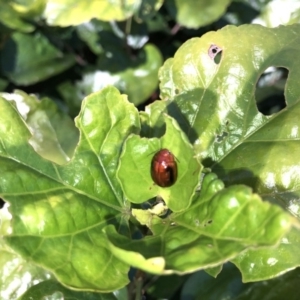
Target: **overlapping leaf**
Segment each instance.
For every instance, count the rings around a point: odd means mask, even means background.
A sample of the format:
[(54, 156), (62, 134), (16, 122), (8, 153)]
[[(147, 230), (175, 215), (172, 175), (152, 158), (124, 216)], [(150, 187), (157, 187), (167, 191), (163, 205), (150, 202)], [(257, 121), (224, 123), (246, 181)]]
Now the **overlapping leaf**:
[[(129, 235), (127, 220), (128, 216), (128, 203), (124, 200), (122, 191), (115, 177), (116, 170), (122, 144), (127, 135), (136, 131), (139, 126), (139, 122), (135, 108), (114, 88), (108, 88), (101, 93), (93, 94), (84, 101), (83, 108), (76, 122), (80, 132), (80, 141), (73, 158), (67, 165), (60, 166), (45, 160), (35, 152), (28, 142), (30, 135), (24, 123), (16, 111), (13, 104), (1, 98), (1, 111), (6, 113), (1, 116), (0, 134), (1, 142), (1, 168), (0, 193), (3, 198), (11, 203), (10, 210), (13, 216), (12, 235), (7, 236), (7, 241), (11, 246), (25, 257), (54, 272), (58, 279), (66, 284), (75, 288), (102, 291), (110, 291), (124, 286), (128, 281), (127, 273), (130, 266), (123, 263), (104, 248), (107, 239), (102, 232), (102, 228), (109, 224), (115, 224), (119, 232)], [(110, 110), (115, 107), (113, 114)]]
[(28, 95), (24, 92), (16, 90), (14, 94), (2, 93), (0, 95), (7, 100), (15, 102), (18, 110), (26, 123), (32, 135), (29, 141), (37, 153), (38, 153), (43, 157), (56, 163), (61, 164), (68, 162), (73, 155), (75, 147), (78, 142), (78, 132), (75, 127), (74, 123), (69, 116), (61, 112), (52, 100), (45, 98), (40, 101), (33, 95)]
[(34, 30), (35, 26), (22, 17), (27, 17), (27, 19), (40, 15), (43, 10), (44, 6), (44, 0), (32, 1), (23, 1), (23, 3), (17, 3), (13, 1), (1, 0), (0, 3), (0, 22), (9, 28), (17, 30), (21, 32), (31, 32)]
[(77, 89), (87, 95), (109, 85), (113, 85), (123, 92), (126, 92), (130, 101), (136, 105), (138, 105), (142, 103), (154, 92), (158, 85), (158, 79), (157, 77), (158, 71), (162, 64), (162, 57), (158, 49), (153, 44), (148, 44), (134, 59), (123, 50), (120, 48), (110, 50), (111, 57), (103, 59), (104, 58), (99, 59), (99, 63), (91, 70), (87, 70), (82, 80), (77, 83)]
[[(175, 100), (166, 108), (168, 112), (178, 120), (181, 127), (187, 134), (198, 155), (203, 161), (205, 166), (212, 168), (227, 184), (244, 183), (251, 187), (263, 197), (285, 207), (299, 218), (299, 185), (300, 179), (298, 154), (300, 146), (299, 139), (299, 119), (300, 95), (298, 87), (299, 69), (296, 65), (300, 62), (299, 47), (300, 25), (270, 29), (255, 25), (245, 25), (240, 27), (228, 26), (217, 32), (211, 32), (198, 39), (193, 39), (184, 44), (173, 57), (165, 63), (160, 73), (162, 98)], [(256, 106), (254, 94), (256, 82), (261, 74), (270, 66), (278, 66), (288, 68), (289, 74), (285, 89), (285, 95), (287, 106), (284, 110), (270, 116), (266, 116), (259, 112)], [(289, 255), (293, 256), (290, 264), (283, 266), (267, 276), (269, 278), (283, 271), (300, 264), (299, 259), (292, 250)], [(277, 255), (275, 250), (266, 254), (269, 258)], [(256, 257), (261, 257), (257, 252)]]
[(215, 0), (208, 2), (204, 0), (189, 0), (187, 1), (173, 0), (166, 1), (167, 7), (172, 15), (176, 18), (177, 22), (182, 25), (189, 28), (196, 28), (207, 25), (217, 20), (225, 11), (231, 0)]
[[(262, 201), (257, 195), (251, 193), (251, 189), (244, 186), (233, 186), (225, 189), (223, 184), (212, 172), (204, 177), (201, 191), (192, 204), (190, 208), (180, 213), (174, 213), (165, 218), (161, 218), (148, 212), (148, 220), (145, 210), (133, 210), (133, 214), (143, 224), (148, 226), (152, 231), (154, 235), (137, 241), (131, 241), (117, 234), (112, 226), (106, 229), (112, 252), (123, 261), (137, 267), (153, 273), (184, 273), (216, 266), (234, 257), (248, 247), (273, 246), (290, 230), (290, 226), (294, 223), (293, 218), (287, 213), (283, 212), (281, 208)], [(143, 256), (137, 254), (139, 251)]]
[(98, 0), (91, 2), (87, 2), (83, 0), (78, 1), (74, 0), (47, 0), (47, 3), (44, 15), (49, 25), (64, 26), (78, 25), (80, 24), (89, 21), (93, 18), (96, 18), (103, 21), (122, 21), (136, 14), (139, 19), (145, 19), (150, 18), (161, 6), (164, 0), (131, 0), (123, 1), (119, 0), (114, 2), (105, 0), (105, 1)]
[(75, 62), (74, 55), (70, 54), (65, 55), (51, 44), (46, 37), (38, 33), (33, 35), (28, 35), (16, 32), (11, 37), (9, 41), (4, 46), (1, 53), (1, 68), (3, 73), (13, 82), (20, 85), (30, 85), (49, 78), (50, 77), (60, 73), (71, 67)]
[[(127, 274), (130, 265), (156, 274), (183, 273), (214, 267), (236, 257), (242, 252), (250, 248), (259, 250), (263, 247), (276, 245), (285, 238), (296, 221), (279, 207), (264, 201), (248, 187), (234, 185), (225, 189), (223, 183), (212, 173), (205, 176), (200, 190), (195, 190), (200, 186), (201, 158), (228, 181), (227, 164), (242, 162), (238, 159), (226, 161), (231, 154), (271, 122), (285, 113), (266, 118), (257, 111), (253, 97), (253, 78), (257, 78), (256, 69), (246, 59), (250, 55), (239, 43), (234, 46), (226, 42), (233, 33), (264, 33), (265, 40), (270, 34), (260, 27), (252, 26), (248, 29), (229, 27), (220, 32), (208, 34), (201, 39), (193, 39), (182, 47), (174, 58), (167, 62), (161, 72), (162, 95), (173, 100), (154, 104), (141, 114), (142, 123), (141, 127), (138, 113), (115, 88), (110, 87), (89, 96), (84, 100), (81, 112), (76, 121), (80, 134), (80, 141), (70, 162), (62, 166), (43, 159), (32, 149), (28, 142), (30, 135), (26, 124), (20, 117), (12, 103), (1, 98), (1, 111), (5, 111), (0, 124), (0, 156), (1, 168), (0, 195), (11, 203), (13, 234), (6, 237), (7, 242), (22, 255), (50, 270), (65, 284), (79, 289), (109, 291), (122, 287), (128, 282)], [(150, 175), (151, 160), (154, 153), (163, 147), (169, 148), (178, 159), (178, 178), (172, 187), (163, 189), (154, 185)], [(131, 215), (128, 200), (138, 205), (155, 196), (162, 196), (171, 212), (164, 218), (157, 215), (155, 207), (151, 209), (135, 208)], [(128, 222), (134, 218), (151, 229), (153, 235), (139, 240), (132, 240)], [(283, 138), (279, 133), (266, 127), (269, 134), (260, 135), (262, 139), (269, 137), (274, 145)], [(293, 83), (287, 91), (289, 105), (294, 108), (298, 101), (293, 97), (297, 91)], [(295, 33), (299, 27), (294, 27), (285, 34), (297, 40)], [(221, 48), (223, 52), (221, 62), (217, 61), (215, 55)], [(165, 108), (179, 123), (171, 118), (161, 114)], [(262, 58), (261, 66), (268, 67), (268, 59)], [(251, 160), (246, 148), (240, 154)], [(265, 156), (254, 157), (264, 163)], [(189, 142), (194, 143), (196, 158)], [(232, 56), (226, 58), (225, 54), (231, 50)], [(275, 49), (273, 59), (277, 58)]]

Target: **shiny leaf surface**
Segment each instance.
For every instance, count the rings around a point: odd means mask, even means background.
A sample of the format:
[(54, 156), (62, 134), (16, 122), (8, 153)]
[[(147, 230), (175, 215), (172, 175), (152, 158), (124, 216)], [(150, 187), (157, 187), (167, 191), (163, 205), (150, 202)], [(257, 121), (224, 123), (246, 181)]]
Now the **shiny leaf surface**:
[(115, 174), (123, 140), (131, 133), (135, 132), (138, 125), (137, 113), (133, 105), (128, 103), (125, 96), (121, 96), (115, 88), (108, 88), (99, 93), (93, 94), (84, 100), (82, 110), (75, 123), (80, 132), (80, 141), (70, 162), (66, 165), (57, 165), (40, 157), (27, 142), (30, 137), (28, 129), (16, 111), (13, 104), (1, 98), (1, 110), (6, 112), (0, 125), (1, 153), (1, 168), (0, 195), (11, 204), (10, 209), (14, 219), (11, 235), (6, 236), (6, 242), (25, 258), (29, 258), (36, 263), (53, 272), (60, 281), (73, 288), (108, 292), (124, 286), (128, 281), (127, 273), (130, 267), (114, 257), (110, 251), (105, 248), (106, 242), (102, 230), (107, 224), (116, 224), (118, 231), (128, 235), (128, 202), (124, 200), (122, 191), (116, 179)]
[[(130, 136), (126, 141), (123, 148), (123, 152), (120, 158), (120, 163), (117, 175), (122, 184), (122, 188), (128, 199), (134, 203), (142, 203), (154, 197), (158, 196), (162, 197), (169, 208), (173, 211), (177, 212), (188, 208), (190, 204), (195, 191), (199, 184), (199, 177), (202, 167), (199, 163), (193, 156), (194, 153), (192, 148), (176, 123), (172, 119), (166, 118), (166, 134), (160, 139), (156, 138), (150, 139), (145, 139), (135, 135)], [(178, 165), (178, 177), (175, 183), (169, 188), (161, 187), (153, 182), (151, 175), (151, 161), (156, 152), (162, 149), (167, 149), (172, 152), (176, 160), (178, 156), (177, 167)]]
[(50, 300), (69, 299), (76, 300), (115, 300), (119, 299), (111, 293), (104, 294), (85, 292), (81, 292), (70, 290), (53, 280), (49, 280), (40, 283), (32, 287), (17, 300), (30, 300), (34, 299), (37, 300), (41, 300), (45, 299)]
[[(176, 115), (180, 124), (194, 144), (197, 152), (206, 166), (210, 167), (222, 177), (227, 184), (244, 183), (250, 186), (263, 197), (274, 200), (288, 208), (297, 216), (298, 204), (294, 197), (298, 193), (299, 165), (296, 154), (299, 147), (297, 117), (299, 113), (299, 93), (296, 82), (299, 70), (295, 66), (295, 62), (300, 56), (293, 50), (297, 47), (299, 26), (269, 29), (253, 25), (246, 25), (239, 27), (227, 27), (220, 31), (208, 33), (200, 39), (193, 39), (182, 46), (173, 59), (168, 60), (160, 72), (162, 96), (166, 98), (174, 98), (182, 113), (182, 115), (170, 105), (168, 109), (171, 115)], [(265, 69), (270, 66), (270, 58), (273, 65), (283, 66), (290, 71), (285, 90), (287, 107), (278, 113), (269, 116), (265, 116), (257, 110), (254, 94), (256, 80)], [(219, 64), (214, 62), (213, 49), (221, 50), (221, 60)], [(236, 40), (236, 35), (240, 35), (242, 39)], [(179, 66), (178, 61), (184, 63)], [(277, 47), (279, 43), (283, 48)]]
[[(290, 230), (290, 226), (297, 223), (291, 216), (279, 207), (263, 201), (256, 195), (252, 193), (250, 188), (243, 186), (234, 186), (224, 189), (224, 184), (211, 172), (204, 177), (201, 190), (189, 208), (183, 212), (169, 214), (166, 218), (161, 218), (149, 210), (143, 210), (133, 209), (133, 214), (141, 224), (148, 226), (155, 235), (136, 241), (131, 241), (117, 234), (114, 228), (110, 226), (105, 229), (110, 242), (109, 247), (113, 253), (123, 261), (141, 269), (149, 272), (158, 274), (162, 273), (169, 274), (173, 272), (180, 273), (185, 273), (216, 266), (229, 260), (247, 248), (256, 248), (274, 245)], [(241, 224), (248, 224), (242, 227)]]
[(40, 101), (33, 95), (28, 95), (21, 91), (16, 91), (12, 94), (4, 93), (0, 94), (5, 99), (9, 101), (15, 101), (18, 111), (26, 123), (32, 135), (29, 142), (35, 150), (38, 153), (43, 157), (59, 164), (67, 163), (73, 155), (75, 147), (78, 142), (78, 132), (75, 127), (74, 122), (66, 115), (61, 112), (55, 104), (49, 99), (45, 98)]
[(215, 0), (211, 1), (201, 0), (188, 0), (184, 1), (178, 0), (167, 0), (166, 4), (172, 16), (173, 14), (179, 24), (188, 28), (196, 28), (204, 26), (209, 24), (215, 21), (222, 16), (225, 11), (231, 0)]
[(49, 25), (64, 26), (78, 25), (85, 22), (89, 21), (93, 18), (97, 18), (104, 21), (108, 21), (117, 20), (119, 21), (124, 20), (136, 13), (140, 7), (142, 0), (130, 0), (124, 1), (120, 0), (112, 2), (113, 1), (106, 1), (98, 0), (90, 2), (83, 0), (48, 0), (44, 15)]
[[(298, 154), (299, 150), (299, 91), (298, 87), (299, 69), (296, 64), (300, 60), (299, 51), (299, 25), (270, 29), (255, 25), (245, 25), (240, 27), (228, 26), (217, 32), (211, 32), (187, 42), (182, 46), (172, 59), (167, 60), (160, 72), (161, 86), (161, 96), (165, 99), (175, 99), (166, 109), (168, 113), (175, 117), (194, 145), (195, 150), (205, 166), (211, 168), (224, 180), (226, 185), (241, 183), (248, 185), (264, 198), (281, 205), (299, 219), (299, 185), (300, 179)], [(255, 84), (262, 73), (270, 66), (278, 66), (286, 68), (289, 72), (285, 90), (286, 109), (267, 117), (258, 111), (255, 100)], [(298, 258), (293, 250), (297, 245), (298, 230), (292, 239), (287, 238), (291, 244), (285, 248), (286, 254), (291, 257), (288, 263), (284, 262), (266, 270), (268, 262), (277, 261), (276, 249), (265, 252), (265, 262), (261, 265), (262, 269), (256, 269), (258, 275), (252, 275), (248, 265), (257, 265), (261, 253), (253, 251), (254, 259), (247, 261), (248, 267), (243, 268), (243, 276), (270, 278), (299, 265)]]
[(31, 262), (24, 259), (10, 248), (6, 244), (2, 236), (9, 234), (11, 232), (10, 223), (12, 217), (8, 211), (8, 205), (6, 204), (0, 211), (0, 294), (1, 300), (14, 300), (21, 296), (25, 291), (35, 284), (48, 280), (52, 277), (50, 273), (35, 265)]

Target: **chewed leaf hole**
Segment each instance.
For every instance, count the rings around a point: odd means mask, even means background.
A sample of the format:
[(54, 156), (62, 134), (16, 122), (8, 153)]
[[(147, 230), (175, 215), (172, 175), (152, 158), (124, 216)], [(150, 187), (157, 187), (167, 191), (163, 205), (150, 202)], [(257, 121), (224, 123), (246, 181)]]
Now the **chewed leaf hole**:
[(272, 66), (266, 69), (262, 74), (258, 80), (256, 87), (255, 96), (257, 107), (260, 112), (265, 115), (271, 115), (278, 112), (286, 107), (284, 92), (285, 86), (287, 80), (288, 74), (288, 70), (285, 68)]
[(222, 50), (219, 46), (215, 45), (211, 45), (209, 48), (208, 53), (209, 57), (214, 60), (215, 63), (218, 64), (220, 63), (222, 54)]

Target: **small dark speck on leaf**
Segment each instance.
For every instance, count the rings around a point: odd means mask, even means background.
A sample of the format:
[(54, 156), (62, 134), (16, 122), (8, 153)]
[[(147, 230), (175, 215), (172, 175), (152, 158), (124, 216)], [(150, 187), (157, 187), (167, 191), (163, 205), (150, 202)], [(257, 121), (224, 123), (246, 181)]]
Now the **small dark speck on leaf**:
[(216, 135), (215, 141), (218, 143), (220, 143), (229, 135), (228, 132), (223, 131), (222, 134)]
[(219, 63), (221, 59), (221, 57), (222, 49), (216, 45), (211, 45), (209, 49), (208, 50), (208, 54), (211, 59), (213, 59), (216, 64), (220, 64)]

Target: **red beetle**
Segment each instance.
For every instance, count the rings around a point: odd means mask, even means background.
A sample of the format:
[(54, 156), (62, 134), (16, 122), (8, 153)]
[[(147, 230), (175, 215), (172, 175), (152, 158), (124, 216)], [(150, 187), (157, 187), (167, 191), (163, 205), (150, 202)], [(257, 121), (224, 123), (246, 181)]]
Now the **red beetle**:
[(151, 176), (154, 182), (158, 185), (162, 187), (167, 187), (171, 186), (176, 182), (177, 178), (177, 164), (174, 156), (170, 151), (166, 149), (162, 149), (155, 154), (152, 159), (151, 166)]

